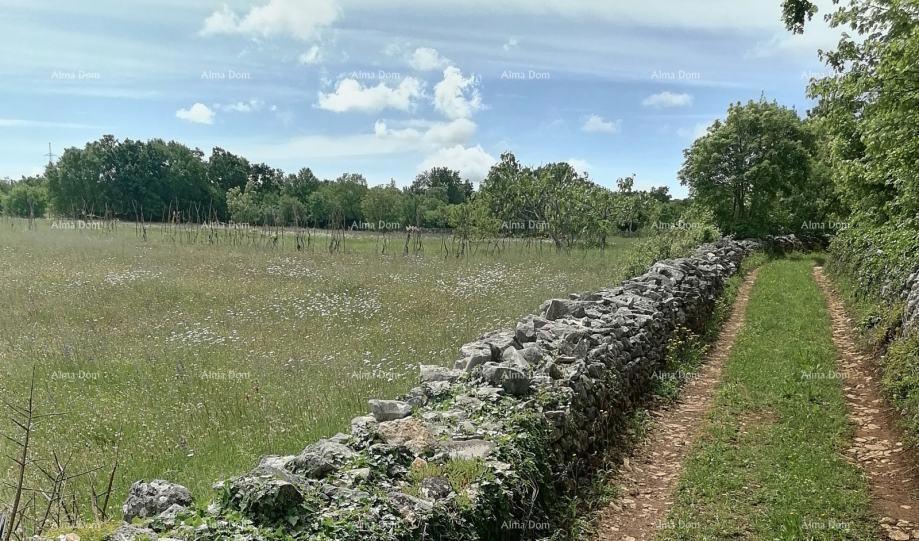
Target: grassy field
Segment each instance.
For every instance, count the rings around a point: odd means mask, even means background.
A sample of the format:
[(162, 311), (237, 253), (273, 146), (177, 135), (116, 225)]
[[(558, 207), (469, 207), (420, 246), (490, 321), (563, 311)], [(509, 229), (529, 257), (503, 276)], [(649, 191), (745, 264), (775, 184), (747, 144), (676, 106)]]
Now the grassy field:
[(812, 260), (776, 260), (763, 268), (754, 287), (747, 314), (747, 321), (729, 358), (708, 427), (686, 464), (673, 508), (658, 538), (670, 540), (699, 539), (875, 539), (874, 523), (870, 515), (867, 487), (858, 469), (844, 460), (843, 453), (850, 435), (842, 389), (838, 378), (828, 312), (821, 294), (811, 275)]
[[(365, 412), (368, 397), (392, 397), (408, 389), (417, 377), (418, 363), (451, 365), (459, 346), (487, 330), (509, 326), (548, 298), (612, 284), (625, 276), (634, 240), (617, 239), (608, 251), (562, 253), (511, 242), (497, 255), (483, 250), (468, 258), (443, 257), (439, 238), (425, 240), (425, 255), (402, 256), (402, 239), (392, 239), (395, 255), (380, 255), (378, 236), (349, 236), (343, 253), (330, 254), (320, 238), (308, 250), (296, 251), (289, 237), (276, 244), (191, 242), (191, 232), (171, 235), (153, 229), (144, 242), (131, 225), (122, 224), (116, 231), (54, 229), (45, 221), (29, 232), (24, 222), (0, 221), (0, 392), (7, 401), (22, 403), (34, 367), (39, 411), (63, 413), (37, 423), (35, 459), (48, 460), (51, 451), (72, 458), (70, 473), (113, 464), (116, 447), (121, 457), (113, 500), (117, 508), (132, 480), (164, 477), (187, 485), (199, 499), (207, 499), (212, 482), (252, 467), (260, 455), (298, 452), (307, 442), (347, 429), (349, 418)], [(99, 490), (108, 472), (102, 471), (78, 481), (84, 485), (93, 477)], [(0, 451), (11, 454), (11, 445), (3, 440)]]

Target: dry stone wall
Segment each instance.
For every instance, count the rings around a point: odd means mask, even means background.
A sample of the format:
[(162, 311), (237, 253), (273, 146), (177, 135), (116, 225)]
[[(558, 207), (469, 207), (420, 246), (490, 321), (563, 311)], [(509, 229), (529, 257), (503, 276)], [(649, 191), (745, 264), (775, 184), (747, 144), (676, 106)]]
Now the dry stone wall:
[(737, 272), (745, 256), (763, 247), (759, 242), (728, 239), (699, 247), (690, 257), (659, 261), (644, 274), (607, 289), (546, 301), (536, 314), (525, 317), (514, 328), (493, 332), (461, 347), (454, 367), (421, 366), (419, 385), (398, 400), (370, 400), (368, 414), (353, 419), (350, 432), (310, 444), (297, 455), (264, 457), (253, 471), (216, 485), (218, 496), (207, 510), (188, 508), (187, 490), (163, 481), (135, 484), (125, 508), (126, 516), (146, 518), (118, 530), (109, 539), (184, 539), (437, 540), (536, 539), (551, 536), (565, 496), (590, 473), (604, 450), (620, 441), (629, 415), (649, 394), (656, 372), (662, 370), (668, 343), (678, 327), (698, 328), (707, 320), (729, 277)]

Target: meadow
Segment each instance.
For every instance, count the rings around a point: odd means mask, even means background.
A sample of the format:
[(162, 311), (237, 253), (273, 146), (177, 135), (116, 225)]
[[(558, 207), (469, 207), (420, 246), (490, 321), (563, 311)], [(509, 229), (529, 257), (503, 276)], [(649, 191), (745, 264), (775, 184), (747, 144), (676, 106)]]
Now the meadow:
[[(250, 235), (211, 243), (192, 229), (149, 228), (145, 237), (132, 223), (113, 228), (58, 227), (50, 222), (4, 219), (0, 225), (0, 393), (8, 403), (23, 404), (34, 372), (38, 412), (60, 414), (36, 422), (34, 460), (47, 464), (55, 454), (73, 473), (101, 469), (71, 482), (79, 494), (103, 490), (113, 464), (117, 463), (110, 512), (122, 502), (131, 481), (163, 477), (188, 486), (199, 500), (207, 500), (213, 482), (250, 469), (262, 455), (295, 453), (313, 440), (347, 430), (350, 418), (365, 412), (370, 397), (393, 397), (413, 386), (420, 364), (452, 365), (459, 346), (486, 331), (511, 326), (547, 298), (608, 286), (623, 278), (635, 265), (637, 239), (615, 239), (607, 250), (559, 252), (549, 246), (520, 242), (493, 243), (459, 257), (444, 255), (444, 237), (421, 238), (405, 256), (402, 237), (393, 237), (384, 255), (379, 234), (347, 234), (336, 251), (327, 250), (329, 236), (312, 232), (310, 243), (298, 250), (292, 234), (262, 243)], [(16, 451), (5, 439), (0, 445), (3, 456)], [(7, 480), (16, 473), (11, 463), (3, 465)], [(15, 434), (13, 425), (3, 422), (3, 433)]]

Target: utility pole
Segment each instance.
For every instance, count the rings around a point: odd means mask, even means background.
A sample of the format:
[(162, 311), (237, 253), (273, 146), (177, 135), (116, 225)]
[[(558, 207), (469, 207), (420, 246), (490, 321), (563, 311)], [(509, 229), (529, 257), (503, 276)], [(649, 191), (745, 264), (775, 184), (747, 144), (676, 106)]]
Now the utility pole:
[(57, 155), (52, 153), (51, 143), (49, 141), (48, 146), (48, 152), (45, 156), (49, 157), (48, 158), (48, 165), (51, 166), (52, 164), (53, 158), (57, 158)]

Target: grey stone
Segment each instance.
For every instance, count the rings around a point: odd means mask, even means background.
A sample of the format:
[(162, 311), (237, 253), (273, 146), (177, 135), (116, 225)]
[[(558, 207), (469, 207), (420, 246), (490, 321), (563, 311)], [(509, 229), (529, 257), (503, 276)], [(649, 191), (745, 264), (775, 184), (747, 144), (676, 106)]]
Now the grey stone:
[(460, 358), (456, 363), (455, 368), (467, 371), (469, 371), (487, 362), (491, 362), (494, 358), (492, 347), (488, 344), (480, 342), (473, 342), (463, 345), (460, 349)]
[(446, 478), (434, 476), (423, 479), (420, 485), (420, 493), (425, 499), (434, 500), (442, 499), (447, 497), (454, 492), (451, 484)]
[(186, 487), (163, 480), (154, 480), (149, 482), (137, 481), (131, 486), (127, 499), (122, 508), (125, 521), (130, 521), (136, 518), (144, 518), (153, 517), (170, 508), (174, 503), (186, 507), (192, 504), (191, 494)]
[(148, 528), (140, 527), (128, 524), (123, 524), (113, 532), (105, 537), (105, 541), (158, 541), (158, 537), (155, 531)]
[(504, 351), (509, 348), (513, 348), (517, 349), (520, 347), (515, 338), (515, 333), (512, 331), (497, 331), (485, 335), (480, 338), (480, 341), (491, 346), (493, 350), (493, 360), (497, 360)]
[(431, 382), (454, 382), (463, 374), (462, 370), (450, 369), (445, 367), (434, 365), (420, 365), (420, 379), (422, 383)]
[(523, 369), (529, 369), (530, 365), (520, 352), (523, 350), (518, 350), (511, 348), (507, 348), (502, 355), (502, 364), (513, 366)]
[(444, 443), (443, 448), (446, 454), (452, 459), (468, 460), (481, 459), (487, 457), (496, 447), (495, 443), (487, 440), (477, 439), (469, 440), (455, 440)]
[(433, 448), (435, 441), (434, 435), (425, 422), (418, 418), (411, 417), (379, 423), (378, 433), (388, 445), (403, 445), (415, 454), (420, 455)]
[(314, 479), (320, 479), (338, 468), (357, 454), (352, 449), (342, 444), (323, 439), (307, 446), (299, 454), (286, 464), (286, 469), (291, 472)]
[(370, 406), (373, 417), (379, 422), (389, 421), (407, 417), (412, 414), (412, 409), (411, 405), (403, 401), (389, 400), (383, 400), (373, 399), (368, 402)]
[(485, 380), (493, 384), (501, 386), (505, 392), (514, 395), (523, 395), (529, 392), (530, 388), (530, 378), (523, 370), (519, 368), (501, 365), (487, 364), (483, 370), (483, 376)]
[(593, 305), (593, 303), (585, 301), (566, 299), (552, 299), (543, 304), (541, 310), (545, 319), (552, 321), (565, 317), (576, 318), (580, 318), (585, 316), (585, 310), (589, 307)]
[(366, 416), (361, 416), (353, 418), (350, 423), (352, 436), (359, 440), (366, 441), (371, 440), (375, 432), (378, 424), (376, 418), (371, 415)]
[(537, 344), (534, 343), (523, 346), (525, 347), (518, 352), (531, 366), (537, 366), (543, 362), (545, 358), (545, 353), (541, 347)]

